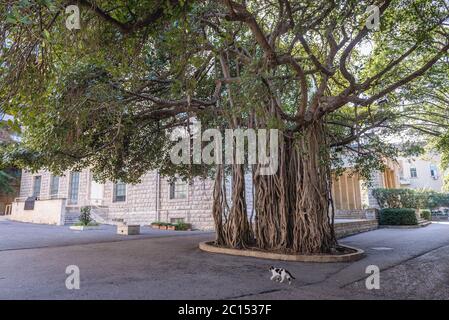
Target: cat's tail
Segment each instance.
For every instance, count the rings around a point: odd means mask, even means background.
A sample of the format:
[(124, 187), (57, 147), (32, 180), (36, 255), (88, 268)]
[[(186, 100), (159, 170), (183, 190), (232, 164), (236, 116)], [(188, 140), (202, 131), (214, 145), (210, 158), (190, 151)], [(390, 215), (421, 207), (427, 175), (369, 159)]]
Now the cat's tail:
[(296, 279), (296, 278), (292, 276), (290, 272), (287, 271), (287, 272), (289, 275), (291, 279)]

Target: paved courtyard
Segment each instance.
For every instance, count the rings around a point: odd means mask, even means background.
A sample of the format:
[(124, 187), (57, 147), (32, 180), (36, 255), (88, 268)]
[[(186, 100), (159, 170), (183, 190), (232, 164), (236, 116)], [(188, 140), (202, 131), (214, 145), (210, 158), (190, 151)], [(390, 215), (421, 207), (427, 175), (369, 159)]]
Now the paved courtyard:
[[(213, 239), (213, 233), (201, 232), (170, 232), (143, 228), (142, 236), (115, 236), (113, 227), (105, 226), (100, 230), (79, 232), (63, 227), (29, 224), (1, 220), (0, 225), (0, 299), (352, 299), (449, 299), (449, 224), (433, 224), (425, 228), (413, 229), (381, 229), (341, 239), (341, 243), (361, 248), (366, 251), (366, 258), (353, 263), (315, 264), (311, 263), (283, 262), (205, 253), (198, 249), (198, 242)], [(291, 286), (270, 281), (268, 269), (270, 265), (287, 268), (296, 278)], [(379, 290), (367, 290), (365, 286), (365, 270), (368, 265), (377, 265), (381, 269)], [(80, 290), (68, 290), (65, 286), (67, 265), (76, 265), (80, 268), (81, 286)]]

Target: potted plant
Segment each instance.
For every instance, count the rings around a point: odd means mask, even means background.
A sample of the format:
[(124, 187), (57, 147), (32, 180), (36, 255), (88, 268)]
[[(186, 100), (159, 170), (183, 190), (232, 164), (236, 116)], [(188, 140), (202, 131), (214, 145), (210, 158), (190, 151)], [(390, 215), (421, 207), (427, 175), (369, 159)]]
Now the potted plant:
[(70, 226), (70, 229), (80, 231), (87, 230), (98, 229), (98, 223), (95, 222), (91, 217), (91, 208), (86, 206), (87, 207), (82, 207), (80, 211), (79, 222), (72, 226)]
[(167, 224), (167, 230), (172, 230), (172, 231), (176, 230), (176, 225), (169, 223), (171, 224)]
[(152, 222), (151, 225), (152, 228), (159, 229), (160, 226), (160, 222), (156, 221), (154, 222)]
[(176, 229), (176, 230), (187, 231), (191, 231), (191, 224), (182, 222), (180, 222), (175, 225)]
[(164, 222), (160, 223), (159, 224), (159, 229), (162, 230), (166, 230), (167, 228), (167, 223), (162, 223)]

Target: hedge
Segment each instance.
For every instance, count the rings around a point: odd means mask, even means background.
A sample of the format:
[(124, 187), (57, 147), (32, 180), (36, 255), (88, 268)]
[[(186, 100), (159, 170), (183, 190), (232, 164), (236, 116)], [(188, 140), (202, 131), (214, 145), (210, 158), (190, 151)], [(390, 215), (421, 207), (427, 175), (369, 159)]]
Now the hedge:
[(421, 213), (421, 218), (425, 219), (426, 220), (431, 220), (431, 214), (430, 210), (421, 210), (420, 215)]
[(373, 190), (373, 195), (381, 208), (415, 208), (419, 209), (424, 208), (436, 208), (449, 206), (449, 194), (441, 193), (433, 191), (424, 190), (402, 189), (390, 189), (378, 188)]
[(416, 216), (415, 209), (407, 208), (391, 208), (387, 209), (381, 209), (379, 216), (379, 225), (417, 225), (418, 221)]

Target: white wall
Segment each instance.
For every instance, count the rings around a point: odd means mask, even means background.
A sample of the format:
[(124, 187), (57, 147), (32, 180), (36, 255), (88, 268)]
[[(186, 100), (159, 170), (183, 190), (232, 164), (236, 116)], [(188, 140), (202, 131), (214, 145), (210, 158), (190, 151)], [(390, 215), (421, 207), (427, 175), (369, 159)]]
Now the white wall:
[(24, 222), (47, 224), (62, 225), (64, 224), (64, 217), (65, 199), (58, 199), (54, 200), (43, 200), (35, 201), (34, 210), (24, 210), (25, 203), (22, 201), (12, 203), (12, 212), (8, 219), (12, 220)]
[[(402, 188), (421, 189), (429, 189), (440, 192), (442, 192), (444, 171), (440, 166), (440, 155), (430, 153), (420, 157), (399, 158), (398, 161), (401, 168), (401, 179), (400, 183)], [(433, 163), (437, 168), (437, 177), (435, 180), (431, 175), (431, 166)], [(417, 178), (411, 177), (410, 168), (416, 168)]]

